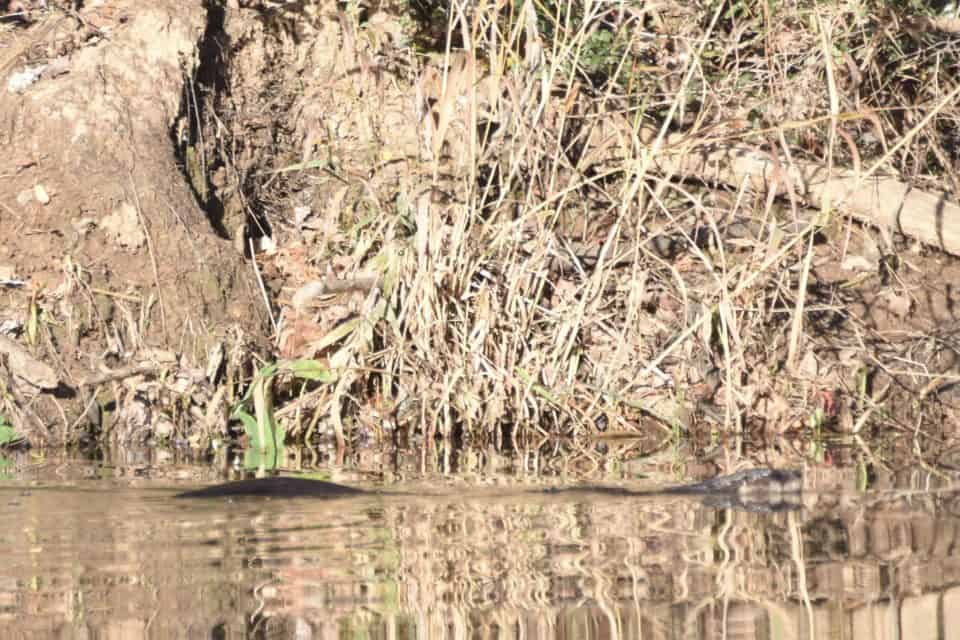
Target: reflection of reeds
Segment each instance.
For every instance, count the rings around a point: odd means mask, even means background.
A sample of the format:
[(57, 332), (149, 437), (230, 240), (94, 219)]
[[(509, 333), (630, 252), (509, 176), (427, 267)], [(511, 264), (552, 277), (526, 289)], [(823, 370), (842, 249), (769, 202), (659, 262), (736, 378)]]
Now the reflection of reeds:
[(906, 472), (899, 478), (878, 477), (879, 493), (856, 493), (853, 475), (826, 470), (811, 476), (803, 512), (764, 514), (709, 509), (694, 498), (615, 498), (586, 494), (537, 494), (503, 478), (498, 486), (461, 492), (432, 481), (434, 495), (382, 495), (335, 501), (169, 503), (132, 492), (39, 491), (22, 499), (17, 527), (5, 529), (2, 538), (7, 559), (0, 582), (0, 601), (18, 605), (0, 609), (3, 625), (72, 620), (80, 614), (92, 630), (110, 629), (164, 636), (204, 635), (218, 622), (239, 635), (250, 629), (295, 629), (299, 624), (333, 636), (353, 632), (386, 635), (415, 631), (429, 637), (474, 637), (523, 631), (526, 637), (606, 638), (647, 636), (671, 638), (725, 634), (729, 637), (769, 638), (774, 628), (791, 630), (798, 639), (851, 623), (877, 630), (897, 614), (916, 623), (956, 624), (937, 603), (957, 597), (949, 588), (960, 581), (955, 493), (918, 494), (915, 490), (935, 482)]
[[(387, 554), (394, 558), (395, 599), (386, 604), (370, 598), (384, 583), (347, 581), (336, 602), (324, 602), (347, 617), (351, 606), (370, 610), (372, 629), (389, 620), (405, 620), (419, 629), (440, 632), (453, 626), (464, 631), (523, 628), (536, 637), (608, 637), (601, 629), (671, 629), (681, 620), (683, 629), (726, 629), (736, 637), (767, 637), (774, 618), (798, 629), (825, 628), (825, 617), (836, 597), (863, 602), (879, 602), (898, 592), (920, 594), (934, 588), (930, 578), (952, 566), (948, 560), (931, 575), (922, 537), (912, 537), (917, 556), (903, 562), (891, 575), (899, 575), (898, 585), (878, 590), (886, 561), (883, 543), (877, 544), (873, 561), (848, 558), (825, 563), (817, 548), (824, 541), (805, 537), (818, 530), (815, 516), (797, 532), (811, 557), (798, 566), (791, 547), (791, 521), (797, 514), (770, 516), (709, 511), (690, 501), (638, 504), (634, 501), (615, 500), (590, 503), (512, 498), (473, 498), (461, 501), (430, 499), (382, 507), (384, 531), (393, 531)], [(890, 535), (910, 544), (910, 537), (902, 531), (902, 522), (913, 520), (921, 533), (927, 526), (915, 514), (896, 514), (893, 520), (882, 514), (873, 514), (873, 534), (879, 541)], [(798, 592), (798, 571), (804, 572), (811, 606), (803, 606), (804, 595)], [(347, 551), (383, 568), (359, 548)], [(940, 574), (950, 582), (953, 573)]]

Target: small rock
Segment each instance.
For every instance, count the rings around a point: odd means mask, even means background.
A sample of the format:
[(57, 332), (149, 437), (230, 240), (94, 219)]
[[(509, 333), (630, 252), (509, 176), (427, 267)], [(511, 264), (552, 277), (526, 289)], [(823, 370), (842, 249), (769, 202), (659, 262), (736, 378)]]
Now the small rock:
[(102, 219), (99, 225), (120, 245), (129, 249), (138, 249), (146, 243), (146, 236), (140, 225), (136, 208), (131, 203), (123, 202), (116, 207), (113, 212)]
[(31, 67), (27, 67), (22, 71), (11, 74), (7, 83), (7, 88), (10, 93), (21, 93), (40, 78), (45, 68), (44, 64)]
[(51, 199), (43, 185), (38, 184), (33, 187), (33, 196), (36, 200), (38, 202), (44, 205), (48, 205)]

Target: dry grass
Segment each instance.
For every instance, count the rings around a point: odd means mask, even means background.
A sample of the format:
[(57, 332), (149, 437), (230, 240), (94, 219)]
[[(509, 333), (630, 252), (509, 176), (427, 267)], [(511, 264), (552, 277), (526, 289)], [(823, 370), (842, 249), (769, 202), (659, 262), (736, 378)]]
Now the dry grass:
[[(827, 6), (817, 2), (727, 3), (485, 3), (424, 8), (419, 15), (443, 16), (391, 60), (406, 60), (397, 76), (415, 97), (421, 155), (405, 159), (403, 176), (363, 181), (358, 206), (339, 217), (343, 277), (378, 273), (379, 283), (355, 308), (353, 324), (306, 355), (324, 354), (339, 376), (336, 386), (312, 392), (313, 424), (322, 413), (345, 440), (356, 426), (420, 425), (427, 437), (457, 435), (500, 443), (503, 436), (697, 430), (731, 433), (754, 427), (767, 432), (814, 426), (863, 431), (866, 425), (908, 429), (901, 407), (920, 421), (929, 407), (909, 404), (924, 385), (958, 379), (955, 370), (929, 360), (959, 349), (953, 326), (932, 321), (924, 331), (875, 323), (860, 282), (870, 280), (872, 293), (907, 297), (907, 310), (919, 308), (894, 265), (922, 259), (889, 228), (872, 231), (845, 219), (842, 198), (811, 201), (793, 170), (798, 165), (897, 176), (919, 189), (958, 192), (957, 37), (925, 23), (916, 5), (851, 0)], [(747, 179), (702, 159), (726, 145), (767, 157), (771, 175)], [(874, 265), (866, 274), (828, 282), (816, 270), (827, 263), (846, 265), (852, 255)], [(375, 119), (378, 101), (366, 99), (366, 118)], [(374, 72), (360, 54), (360, 74)], [(902, 391), (893, 405), (890, 383)]]

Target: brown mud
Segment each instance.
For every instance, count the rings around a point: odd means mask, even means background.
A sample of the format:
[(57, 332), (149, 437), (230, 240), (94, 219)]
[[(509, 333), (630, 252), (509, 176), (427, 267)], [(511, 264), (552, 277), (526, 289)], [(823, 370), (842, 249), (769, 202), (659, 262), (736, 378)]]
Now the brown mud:
[[(171, 135), (207, 19), (202, 2), (155, 2), (110, 2), (80, 13), (55, 11), (38, 14), (36, 22), (6, 27), (2, 33), (4, 79), (24, 69), (45, 69), (37, 81), (17, 93), (5, 86), (0, 99), (3, 153), (0, 162), (3, 238), (0, 250), (4, 302), (0, 317), (7, 333), (25, 339), (37, 359), (56, 369), (59, 387), (26, 402), (36, 391), (21, 367), (13, 370), (9, 388), (22, 400), (4, 412), (33, 444), (72, 442), (92, 424), (76, 424), (94, 389), (109, 381), (115, 370), (139, 366), (154, 374), (179, 365), (203, 365), (210, 351), (237, 330), (262, 336), (258, 310), (246, 301), (257, 292), (248, 267), (228, 241), (218, 237), (187, 183)], [(117, 397), (114, 403), (136, 424), (126, 436), (143, 442), (156, 425), (156, 420), (134, 419), (131, 399)]]

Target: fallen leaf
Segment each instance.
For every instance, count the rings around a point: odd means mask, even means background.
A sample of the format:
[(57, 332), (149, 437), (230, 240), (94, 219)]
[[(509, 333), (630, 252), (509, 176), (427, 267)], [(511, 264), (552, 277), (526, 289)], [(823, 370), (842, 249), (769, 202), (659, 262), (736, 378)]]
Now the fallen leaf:
[(6, 355), (10, 371), (15, 377), (41, 389), (56, 389), (60, 383), (59, 377), (51, 367), (33, 357), (28, 351), (13, 340), (0, 335), (0, 353)]

